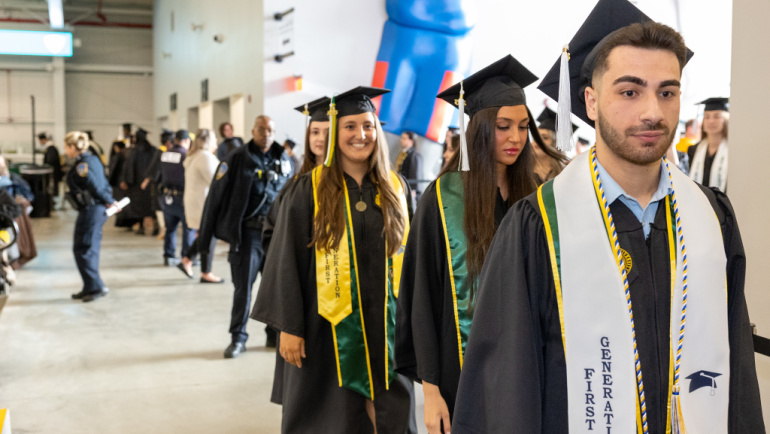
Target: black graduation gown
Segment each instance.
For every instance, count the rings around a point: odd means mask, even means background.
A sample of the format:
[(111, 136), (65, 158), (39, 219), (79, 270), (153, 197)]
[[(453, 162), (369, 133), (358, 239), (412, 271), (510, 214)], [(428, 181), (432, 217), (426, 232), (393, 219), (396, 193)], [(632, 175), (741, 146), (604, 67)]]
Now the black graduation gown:
[[(54, 184), (58, 186), (58, 183), (63, 179), (63, 173), (61, 165), (60, 155), (56, 146), (50, 144), (45, 150), (43, 159), (43, 163), (49, 165), (53, 170), (53, 178)], [(58, 191), (53, 193), (58, 195)]]
[[(426, 189), (415, 214), (406, 248), (397, 311), (395, 361), (396, 371), (417, 381), (425, 381), (439, 387), (442, 396), (446, 402), (451, 416), (454, 410), (460, 370), (457, 335), (452, 290), (447, 259), (446, 245), (434, 181)], [(494, 213), (496, 228), (501, 223), (507, 208), (498, 190)]]
[[(516, 204), (503, 221), (490, 248), (480, 281), (480, 290), (459, 388), (452, 433), (495, 433), (499, 432), (568, 433), (567, 379), (557, 303), (544, 226), (535, 194)], [(637, 340), (643, 373), (650, 433), (665, 433), (669, 355), (670, 275), (665, 209), (665, 202), (661, 200), (649, 237), (645, 240), (641, 224), (621, 201), (616, 200), (611, 207), (621, 247), (631, 255), (633, 264), (629, 277)], [(720, 221), (727, 259), (728, 313), (730, 356), (730, 382), (729, 433), (764, 433), (750, 325), (744, 292), (745, 256), (739, 231), (730, 202), (723, 193), (702, 187)]]
[[(274, 397), (278, 397), (283, 409), (282, 433), (369, 433), (373, 431), (365, 410), (366, 397), (343, 387), (339, 387), (331, 326), (318, 312), (315, 259), (315, 250), (308, 247), (312, 239), (314, 208), (311, 174), (306, 174), (296, 180), (282, 202), (259, 290), (251, 317), (281, 331), (305, 338), (306, 358), (301, 369), (285, 363), (278, 354), (276, 362), (283, 364), (281, 378), (275, 378)], [(414, 432), (408, 427), (415, 426), (413, 419), (412, 383), (399, 374), (386, 392), (384, 382), (385, 359), (384, 348), (385, 243), (382, 235), (383, 219), (380, 209), (375, 205), (376, 187), (366, 176), (361, 189), (353, 178), (345, 175), (348, 186), (359, 273), (360, 291), (374, 383), (375, 407), (378, 433), (399, 433)], [(360, 198), (368, 205), (364, 212), (355, 211), (355, 204)]]
[[(126, 167), (126, 161), (129, 150), (125, 149), (122, 149), (118, 152), (114, 152), (111, 157), (109, 167), (109, 174), (108, 181), (113, 190), (113, 197), (118, 201), (128, 196), (128, 191), (121, 189), (120, 184), (123, 178), (123, 173)], [(127, 213), (121, 213), (116, 214), (115, 223), (115, 227), (130, 227), (137, 222), (137, 219)]]
[(141, 189), (141, 185), (144, 179), (145, 171), (152, 163), (159, 151), (153, 145), (148, 144), (144, 146), (139, 145), (131, 149), (126, 159), (122, 172), (123, 181), (127, 183), (129, 188), (127, 194), (131, 201), (130, 205), (126, 210), (131, 218), (138, 219), (142, 219), (146, 217), (153, 217), (155, 214), (152, 191), (150, 187), (144, 190)]

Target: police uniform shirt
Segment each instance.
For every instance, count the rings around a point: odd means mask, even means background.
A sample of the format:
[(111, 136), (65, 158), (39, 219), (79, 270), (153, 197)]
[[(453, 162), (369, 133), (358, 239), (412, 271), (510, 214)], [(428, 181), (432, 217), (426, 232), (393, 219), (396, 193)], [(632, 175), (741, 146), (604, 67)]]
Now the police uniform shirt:
[(96, 203), (105, 205), (109, 205), (116, 202), (112, 195), (112, 190), (104, 174), (104, 168), (99, 158), (90, 153), (84, 153), (76, 158), (73, 169), (68, 172), (67, 183), (70, 189), (71, 193), (76, 194), (85, 191), (89, 193)]
[(160, 159), (161, 183), (165, 188), (178, 190), (180, 192), (184, 190), (184, 169), (183, 164), (187, 151), (185, 148), (175, 143), (175, 145), (161, 154)]

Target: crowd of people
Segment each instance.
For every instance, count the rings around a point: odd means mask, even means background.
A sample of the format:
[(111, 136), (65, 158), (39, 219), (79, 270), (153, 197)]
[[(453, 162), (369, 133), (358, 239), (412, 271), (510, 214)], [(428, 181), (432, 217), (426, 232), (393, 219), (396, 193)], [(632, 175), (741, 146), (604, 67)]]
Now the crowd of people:
[[(74, 162), (65, 179), (79, 210), (73, 250), (85, 284), (73, 298), (89, 302), (108, 293), (98, 274), (99, 243), (107, 212), (119, 211), (119, 199), (129, 197), (132, 203), (118, 214), (117, 225), (163, 236), (163, 262), (193, 279), (195, 261), (200, 257), (200, 283), (224, 283), (211, 267), (217, 239), (228, 244), (233, 300), (225, 358), (237, 358), (246, 350), (248, 318), (266, 324), (267, 346), (278, 347), (271, 401), (282, 406), (282, 432), (416, 433), (413, 381), (421, 381), (425, 400), (425, 423), (430, 433), (613, 431), (624, 432), (764, 432), (743, 281), (745, 261), (736, 219), (727, 195), (727, 98), (708, 98), (699, 138), (697, 121), (687, 122), (685, 137), (673, 146), (679, 124), (680, 76), (691, 54), (677, 32), (648, 18), (629, 2), (601, 0), (539, 89), (557, 101), (566, 88), (572, 104), (555, 112), (546, 107), (535, 119), (523, 90), (538, 78), (509, 54), (436, 95), (461, 110), (461, 128), (447, 131), (438, 179), (420, 189), (423, 165), (412, 131), (401, 132), (401, 151), (393, 163), (373, 99), (389, 91), (363, 86), (295, 108), (306, 118), (303, 159), (295, 157), (296, 142), (276, 143), (276, 125), (268, 115), (256, 117), (248, 143), (234, 136), (232, 124), (221, 125), (219, 145), (212, 130), (162, 132), (160, 150), (151, 145), (142, 128), (113, 144), (108, 171), (89, 150), (88, 135), (74, 131), (65, 138), (65, 152)], [(595, 146), (578, 136), (575, 157), (563, 137), (575, 132), (567, 111), (597, 130)], [(259, 272), (263, 275), (255, 298), (251, 293)], [(181, 254), (177, 254), (177, 228), (182, 227)]]

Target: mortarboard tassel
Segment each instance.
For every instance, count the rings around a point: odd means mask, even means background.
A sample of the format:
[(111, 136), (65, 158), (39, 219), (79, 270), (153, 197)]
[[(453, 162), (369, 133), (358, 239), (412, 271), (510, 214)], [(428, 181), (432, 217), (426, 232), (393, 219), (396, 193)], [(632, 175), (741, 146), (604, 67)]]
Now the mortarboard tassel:
[(307, 102), (304, 106), (303, 115), (305, 115), (305, 129), (307, 130), (308, 126), (309, 128), (310, 118), (310, 114), (308, 105)]
[(332, 96), (330, 104), (330, 108), (327, 114), (329, 115), (330, 127), (329, 138), (326, 155), (326, 159), (324, 163), (325, 167), (330, 167), (333, 160), (333, 156), (336, 140), (336, 135), (337, 123), (336, 118), (338, 113), (336, 109), (335, 98), (336, 97)]
[(565, 45), (562, 52), (560, 67), (559, 88), (556, 126), (557, 130), (557, 148), (563, 152), (570, 153), (574, 150), (574, 144), (572, 143), (571, 112), (570, 80), (569, 69), (569, 46)]
[(460, 167), (460, 171), (470, 171), (469, 164), (468, 148), (465, 131), (465, 108), (464, 91), (463, 82), (461, 79), (460, 84), (460, 96), (458, 101), (458, 105), (460, 113), (459, 118), (460, 140), (461, 144)]

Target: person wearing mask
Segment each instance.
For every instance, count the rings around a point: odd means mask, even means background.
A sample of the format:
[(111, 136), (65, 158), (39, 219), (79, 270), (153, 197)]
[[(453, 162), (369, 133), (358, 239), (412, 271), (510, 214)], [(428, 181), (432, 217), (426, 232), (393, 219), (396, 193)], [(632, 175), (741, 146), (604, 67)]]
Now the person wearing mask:
[(331, 131), (325, 164), (298, 178), (282, 204), (252, 317), (281, 331), (279, 353), (287, 363), (281, 381), (283, 416), (281, 432), (358, 433), (362, 432), (409, 433), (413, 403), (411, 381), (393, 371), (393, 333), (404, 246), (409, 229), (408, 184), (390, 168), (387, 143), (371, 99), (386, 92), (382, 89), (359, 87), (333, 97), (329, 108)]
[(72, 200), (78, 207), (78, 216), (75, 224), (73, 252), (77, 266), (83, 281), (82, 291), (71, 295), (73, 299), (89, 302), (106, 295), (109, 291), (99, 276), (99, 259), (103, 225), (107, 218), (106, 209), (119, 206), (112, 195), (110, 186), (104, 174), (104, 169), (99, 158), (87, 151), (89, 144), (88, 136), (84, 132), (74, 131), (65, 135), (65, 153), (75, 160), (73, 169), (68, 172), (66, 181), (69, 188), (69, 194)]
[(177, 227), (182, 224), (182, 255), (186, 254), (195, 237), (195, 231), (189, 228), (185, 216), (183, 198), (185, 186), (184, 168), (183, 163), (191, 142), (188, 130), (180, 130), (176, 132), (174, 145), (161, 154), (157, 181), (160, 185), (162, 205), (166, 229), (164, 239), (164, 266), (178, 266), (180, 259), (176, 257), (177, 235)]
[[(412, 227), (406, 247), (396, 321), (396, 371), (422, 382), (425, 401), (425, 423), (429, 433), (450, 432), (465, 348), (472, 321), (473, 301), (487, 250), (506, 212), (515, 202), (535, 191), (537, 185), (534, 173), (533, 147), (538, 146), (555, 155), (557, 151), (541, 143), (533, 144), (529, 137), (530, 132), (536, 143), (540, 141), (535, 122), (526, 105), (525, 88), (538, 78), (509, 54), (463, 80), (464, 96), (460, 94), (459, 82), (437, 96), (452, 104), (464, 97), (470, 121), (466, 130), (467, 150), (455, 154), (435, 182), (428, 186), (412, 222)], [(460, 162), (463, 154), (468, 156), (467, 167), (462, 170)]]
[(134, 220), (138, 221), (139, 225), (136, 234), (145, 235), (145, 226), (152, 225), (155, 234), (159, 230), (155, 218), (154, 203), (152, 192), (141, 188), (141, 184), (144, 178), (144, 172), (160, 152), (147, 140), (147, 131), (140, 127), (136, 132), (133, 145), (128, 154), (122, 172), (121, 190), (126, 191), (131, 201), (131, 206), (126, 213)]
[(724, 193), (697, 185), (664, 158), (671, 147), (679, 119), (682, 72), (691, 54), (678, 32), (652, 20), (627, 0), (600, 0), (538, 87), (548, 96), (572, 103), (558, 110), (563, 116), (571, 112), (596, 130), (596, 144), (590, 151), (576, 157), (557, 177), (514, 206), (503, 220), (489, 249), (480, 279), (452, 428), (452, 434), (488, 432), (562, 433), (608, 432), (641, 433), (765, 433), (750, 324), (743, 285), (746, 261), (733, 208)]
[[(219, 161), (214, 154), (217, 147), (216, 139), (212, 130), (202, 129), (196, 132), (194, 141), (183, 163), (185, 180), (184, 201), (184, 207), (185, 217), (188, 227), (197, 232), (200, 226), (204, 205), (209, 192), (210, 185), (214, 177)], [(201, 283), (225, 283), (224, 279), (217, 276), (211, 271), (216, 241), (212, 236), (208, 248), (201, 255)], [(197, 237), (188, 250), (182, 257), (181, 262), (178, 267), (188, 278), (194, 278), (193, 271), (193, 259), (200, 251), (199, 247), (200, 237)]]
[(234, 150), (243, 145), (242, 139), (239, 137), (234, 137), (233, 127), (231, 123), (225, 122), (219, 125), (220, 136), (224, 139), (217, 147), (216, 155), (219, 160), (223, 160), (225, 156)]
[(690, 163), (690, 178), (696, 182), (708, 187), (714, 187), (723, 192), (727, 192), (728, 172), (728, 143), (729, 98), (710, 98), (699, 103), (705, 105), (701, 136), (702, 140), (696, 145), (690, 147), (687, 152)]
[(263, 226), (271, 205), (287, 181), (292, 176), (291, 163), (282, 146), (274, 141), (275, 133), (275, 123), (269, 116), (261, 115), (256, 118), (252, 131), (252, 141), (230, 153), (220, 162), (205, 203), (199, 237), (199, 250), (205, 254), (211, 254), (210, 247), (212, 238), (220, 239), (230, 244), (229, 260), (234, 288), (230, 325), (231, 342), (224, 352), (224, 358), (235, 358), (245, 351), (245, 344), (248, 338), (247, 326), (252, 290), (258, 272), (263, 268), (264, 252), (261, 242)]

